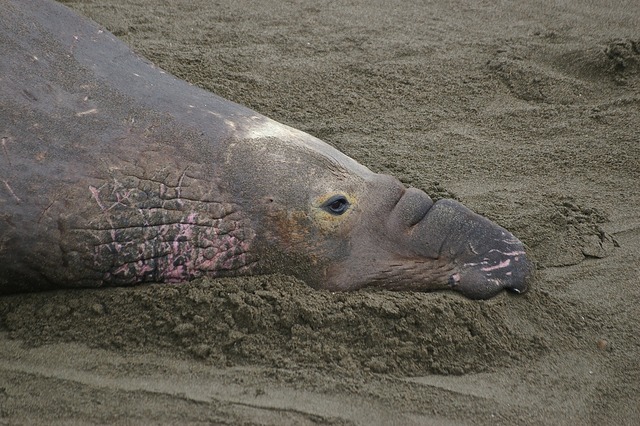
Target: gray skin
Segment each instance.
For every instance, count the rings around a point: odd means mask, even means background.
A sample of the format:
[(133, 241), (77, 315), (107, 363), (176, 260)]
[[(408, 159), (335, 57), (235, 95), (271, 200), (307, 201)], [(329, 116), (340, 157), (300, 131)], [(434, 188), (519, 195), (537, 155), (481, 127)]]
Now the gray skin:
[(66, 287), (94, 287), (155, 282), (182, 282), (203, 276), (219, 277), (279, 272), (295, 275), (317, 289), (352, 290), (367, 287), (400, 290), (454, 289), (471, 298), (490, 298), (505, 289), (523, 293), (533, 272), (521, 242), (509, 232), (452, 200), (432, 201), (424, 192), (403, 186), (396, 178), (375, 173), (316, 138), (274, 121), (251, 110), (181, 81), (131, 52), (129, 48), (104, 29), (59, 4), (41, 0), (5, 0), (0, 10), (0, 294)]

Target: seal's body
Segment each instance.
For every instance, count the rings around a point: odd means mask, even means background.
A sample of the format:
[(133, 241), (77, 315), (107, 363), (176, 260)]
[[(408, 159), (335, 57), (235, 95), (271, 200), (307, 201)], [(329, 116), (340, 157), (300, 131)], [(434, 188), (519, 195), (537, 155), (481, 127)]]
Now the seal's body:
[(77, 286), (129, 285), (144, 282), (180, 282), (203, 276), (227, 276), (280, 271), (296, 275), (315, 287), (346, 291), (367, 286), (394, 289), (426, 290), (451, 288), (473, 298), (487, 298), (506, 288), (522, 293), (532, 271), (520, 241), (507, 231), (450, 199), (434, 203), (424, 192), (404, 187), (397, 179), (375, 173), (316, 138), (279, 123), (176, 78), (138, 56), (106, 30), (61, 5), (43, 0), (13, 0), (5, 4), (0, 13), (0, 293)]

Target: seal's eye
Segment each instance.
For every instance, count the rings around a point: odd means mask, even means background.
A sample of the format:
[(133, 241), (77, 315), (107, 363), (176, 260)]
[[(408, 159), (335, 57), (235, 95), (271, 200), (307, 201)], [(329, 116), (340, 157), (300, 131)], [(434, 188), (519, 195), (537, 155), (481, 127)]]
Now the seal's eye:
[(350, 205), (347, 199), (342, 195), (335, 195), (330, 198), (323, 204), (322, 208), (328, 212), (334, 215), (341, 215), (346, 212)]

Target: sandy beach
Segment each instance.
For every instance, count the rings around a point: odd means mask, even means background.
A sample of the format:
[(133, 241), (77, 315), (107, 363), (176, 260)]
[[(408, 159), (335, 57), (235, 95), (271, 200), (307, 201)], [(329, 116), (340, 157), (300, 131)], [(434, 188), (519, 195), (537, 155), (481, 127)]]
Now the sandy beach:
[(0, 424), (70, 424), (417, 425), (639, 424), (640, 420), (640, 10), (635, 1), (443, 1), (244, 1), (78, 0), (63, 3), (104, 26), (137, 52), (168, 72), (283, 123), (317, 136), (376, 172), (388, 173), (436, 198), (452, 197), (510, 230), (524, 242), (537, 267), (537, 276), (526, 295), (503, 294), (488, 301), (471, 301), (456, 294), (374, 291), (335, 293), (314, 290), (290, 276), (275, 275), (120, 288), (57, 291), (0, 297)]

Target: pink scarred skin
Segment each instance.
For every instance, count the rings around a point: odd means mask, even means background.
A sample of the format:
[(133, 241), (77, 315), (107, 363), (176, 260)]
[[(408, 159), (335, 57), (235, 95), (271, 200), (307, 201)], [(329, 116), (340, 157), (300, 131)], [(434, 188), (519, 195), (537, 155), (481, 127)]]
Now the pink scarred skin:
[(317, 289), (348, 290), (370, 287), (399, 290), (455, 290), (470, 298), (490, 298), (505, 289), (518, 293), (526, 292), (533, 270), (522, 243), (511, 233), (453, 200), (432, 201), (423, 191), (406, 187), (393, 177), (375, 173), (315, 137), (279, 123), (172, 76), (140, 57), (105, 29), (50, 0), (6, 0), (0, 10), (0, 294), (68, 287), (95, 287), (149, 282), (178, 283), (205, 276), (216, 277), (279, 272), (295, 275)]
[[(115, 267), (104, 273), (103, 281), (130, 284), (147, 281), (162, 282), (183, 282), (203, 276), (216, 276), (229, 272), (249, 272), (251, 262), (248, 254), (252, 237), (245, 234), (241, 227), (241, 221), (231, 218), (234, 212), (230, 210), (224, 211), (221, 217), (201, 219), (199, 211), (186, 211), (173, 223), (155, 225), (146, 220), (140, 225), (141, 237), (131, 240), (128, 230), (123, 231), (112, 223), (110, 227), (107, 242), (94, 246), (94, 264), (99, 265), (106, 256), (115, 259)], [(116, 202), (107, 207), (102, 201), (101, 191), (91, 185), (89, 189), (100, 210), (108, 216), (109, 210), (130, 203), (131, 189), (120, 196), (116, 193)], [(129, 253), (154, 253), (150, 256), (139, 256), (129, 259)], [(166, 185), (160, 185), (159, 197), (165, 197), (167, 192)], [(186, 203), (180, 201), (176, 204), (184, 208)], [(140, 215), (144, 216), (146, 212), (140, 211)]]

